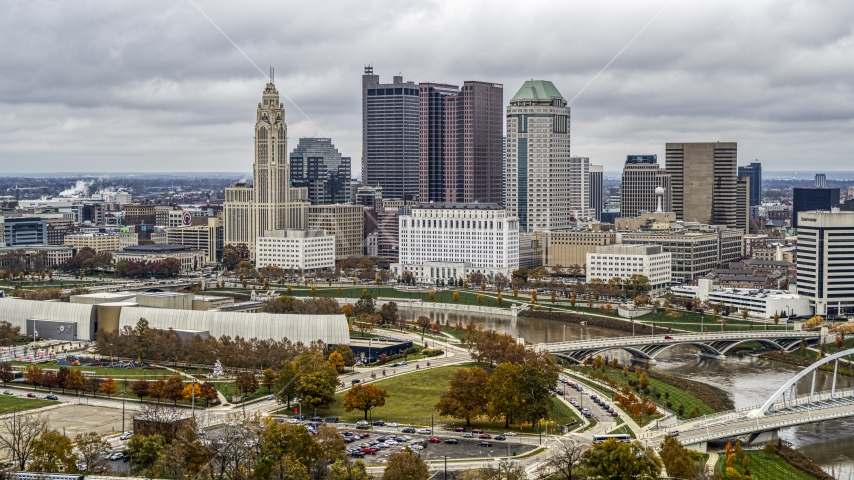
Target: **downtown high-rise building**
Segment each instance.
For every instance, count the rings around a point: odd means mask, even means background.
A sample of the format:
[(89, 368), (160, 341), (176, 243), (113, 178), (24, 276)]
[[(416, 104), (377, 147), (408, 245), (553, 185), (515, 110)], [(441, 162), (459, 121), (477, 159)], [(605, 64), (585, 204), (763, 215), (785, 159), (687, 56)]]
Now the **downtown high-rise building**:
[(602, 165), (589, 165), (589, 198), (588, 205), (591, 216), (597, 220), (601, 220), (601, 215), (604, 204), (604, 169)]
[(662, 198), (662, 209), (666, 212), (672, 212), (672, 197), (671, 176), (657, 164), (657, 155), (653, 154), (646, 155), (628, 155), (623, 169), (620, 193), (620, 216), (627, 218), (633, 218), (644, 212), (655, 212), (657, 208), (656, 188), (660, 187), (664, 189), (664, 194)]
[(738, 177), (749, 177), (749, 185), (750, 191), (749, 206), (757, 206), (762, 204), (762, 167), (760, 162), (753, 162), (746, 166), (738, 166)]
[(739, 221), (737, 174), (737, 142), (716, 142), (714, 143), (666, 143), (666, 172), (671, 175), (672, 195), (672, 207), (679, 220), (737, 228)]
[(412, 82), (404, 82), (402, 76), (394, 76), (391, 84), (380, 84), (379, 75), (374, 75), (372, 66), (367, 66), (362, 77), (362, 107), (363, 117), (362, 162), (362, 185), (382, 188), (383, 198), (407, 200), (417, 200), (419, 195), (419, 86)]
[(471, 81), (466, 81), (461, 89), (457, 86), (422, 82), (419, 86), (419, 189), (421, 202), (503, 203), (502, 181), (503, 129), (503, 86), (499, 84)]
[(279, 94), (271, 78), (264, 90), (261, 103), (257, 106), (256, 114), (253, 173), (253, 184), (238, 183), (226, 188), (223, 209), (224, 245), (246, 243), (254, 259), (255, 240), (267, 231), (300, 228), (305, 228), (307, 220), (307, 190), (303, 188), (291, 188), (287, 146), (287, 129), (284, 106), (279, 102)]
[[(520, 219), (520, 231), (527, 232), (566, 229), (571, 223), (570, 174), (570, 110), (565, 99), (550, 81), (531, 80), (525, 82), (510, 102), (506, 115), (506, 205), (509, 215)], [(586, 188), (582, 185), (577, 191), (584, 196), (575, 202), (579, 208), (585, 209), (588, 201)], [(575, 180), (584, 183), (589, 182), (585, 170), (583, 178)], [(583, 162), (576, 162), (576, 167), (575, 171), (583, 168)]]
[(300, 138), (297, 146), (290, 155), (290, 178), (292, 187), (303, 187), (307, 188), (308, 199), (312, 205), (327, 204), (341, 204), (348, 203), (350, 199), (349, 185), (351, 178), (351, 157), (343, 157), (332, 143), (330, 138), (311, 138)]

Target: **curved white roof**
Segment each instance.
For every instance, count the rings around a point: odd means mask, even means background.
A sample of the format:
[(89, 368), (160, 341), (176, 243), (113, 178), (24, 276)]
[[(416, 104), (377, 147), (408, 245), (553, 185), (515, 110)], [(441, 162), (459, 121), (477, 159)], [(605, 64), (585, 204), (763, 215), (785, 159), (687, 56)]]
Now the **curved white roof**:
[(94, 328), (95, 318), (94, 305), (74, 304), (60, 302), (28, 300), (13, 298), (2, 298), (0, 302), (0, 320), (9, 322), (13, 326), (21, 327), (21, 332), (26, 334), (26, 320), (47, 320), (67, 322), (76, 322), (78, 339), (89, 340), (94, 339)]
[(145, 318), (151, 328), (190, 331), (207, 331), (211, 336), (218, 337), (225, 335), (235, 337), (282, 340), (286, 338), (294, 343), (301, 342), (307, 345), (313, 341), (320, 340), (327, 344), (349, 344), (349, 330), (344, 314), (324, 315), (306, 315), (203, 311), (147, 308), (125, 308), (121, 311), (119, 319), (119, 328), (126, 326), (135, 327), (140, 318)]

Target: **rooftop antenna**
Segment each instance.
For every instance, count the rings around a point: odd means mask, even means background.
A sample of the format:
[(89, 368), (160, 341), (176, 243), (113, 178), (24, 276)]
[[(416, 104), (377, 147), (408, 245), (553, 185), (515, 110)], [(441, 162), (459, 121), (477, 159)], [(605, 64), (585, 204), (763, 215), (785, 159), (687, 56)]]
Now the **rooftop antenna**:
[(269, 83), (273, 84), (273, 68), (271, 64), (270, 63), (269, 72)]

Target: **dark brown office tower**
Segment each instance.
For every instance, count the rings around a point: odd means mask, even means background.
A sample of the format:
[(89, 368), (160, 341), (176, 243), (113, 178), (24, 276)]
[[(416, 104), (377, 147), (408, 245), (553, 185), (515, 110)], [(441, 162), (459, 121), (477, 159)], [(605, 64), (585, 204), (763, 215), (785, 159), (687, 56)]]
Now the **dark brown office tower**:
[(438, 84), (420, 84), (419, 93), (419, 185), (420, 201), (499, 203), (503, 203), (503, 85), (483, 82), (466, 81), (460, 91), (457, 86)]
[(737, 142), (718, 142), (714, 143), (666, 143), (666, 172), (671, 175), (672, 199), (672, 207), (679, 220), (726, 226), (738, 229), (737, 146)]

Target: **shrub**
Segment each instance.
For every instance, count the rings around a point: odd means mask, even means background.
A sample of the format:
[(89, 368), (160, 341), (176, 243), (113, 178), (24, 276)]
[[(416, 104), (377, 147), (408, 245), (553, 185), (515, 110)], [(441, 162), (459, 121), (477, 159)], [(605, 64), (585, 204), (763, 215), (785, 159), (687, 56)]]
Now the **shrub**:
[(680, 404), (677, 411), (680, 416), (683, 416), (685, 409), (684, 405)]

